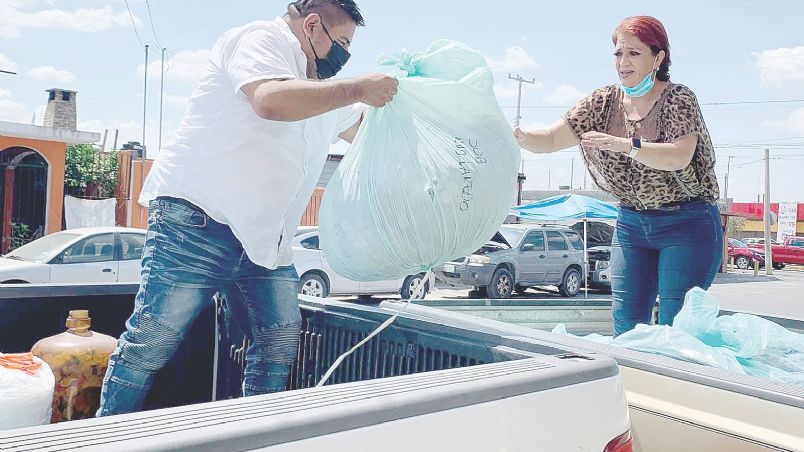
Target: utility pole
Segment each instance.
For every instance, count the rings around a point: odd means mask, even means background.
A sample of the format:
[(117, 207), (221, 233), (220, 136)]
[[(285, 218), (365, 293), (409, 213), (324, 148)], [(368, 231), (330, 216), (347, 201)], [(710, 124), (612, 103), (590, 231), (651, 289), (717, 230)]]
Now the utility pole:
[(161, 71), (160, 94), (160, 103), (159, 124), (159, 128), (158, 143), (157, 152), (161, 151), (162, 145), (163, 116), (164, 83), (165, 68), (165, 56), (166, 48), (161, 48)]
[(770, 208), (771, 204), (770, 199), (770, 158), (769, 149), (766, 149), (764, 158), (765, 168), (765, 184), (764, 211), (764, 229), (765, 251), (765, 262), (766, 274), (770, 276), (773, 274), (773, 262), (771, 236), (771, 213)]
[(729, 186), (730, 168), (730, 164), (733, 157), (734, 156), (730, 155), (728, 157), (727, 165), (727, 169), (725, 178), (724, 197), (724, 203), (728, 210), (728, 200)]
[(142, 145), (145, 146), (146, 132), (146, 120), (147, 98), (147, 85), (148, 75), (149, 67), (148, 69), (149, 53), (149, 45), (147, 44), (144, 46), (145, 50), (145, 63), (144, 80), (143, 103), (143, 114), (142, 137)]
[(551, 171), (552, 170), (548, 169), (548, 191), (551, 190)]
[(585, 167), (584, 169), (584, 173), (583, 186), (583, 190), (586, 191), (587, 191), (587, 177), (588, 171)]
[(514, 127), (519, 127), (521, 122), (521, 110), (522, 88), (522, 84), (525, 83), (531, 84), (535, 84), (535, 78), (526, 79), (519, 75), (514, 76), (514, 75), (509, 73), (508, 78), (514, 80), (518, 82), (518, 94), (516, 116), (514, 123)]
[(570, 190), (574, 190), (574, 156), (571, 160), (571, 177)]

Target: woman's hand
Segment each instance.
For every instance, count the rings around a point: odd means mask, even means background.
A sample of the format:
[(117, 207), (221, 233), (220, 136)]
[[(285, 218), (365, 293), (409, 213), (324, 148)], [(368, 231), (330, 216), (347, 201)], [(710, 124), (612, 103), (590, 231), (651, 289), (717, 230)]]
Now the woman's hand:
[(599, 150), (605, 150), (622, 153), (629, 153), (631, 150), (631, 140), (627, 138), (617, 137), (599, 132), (588, 132), (583, 134), (581, 143), (584, 147)]
[(513, 134), (516, 140), (520, 147), (525, 148), (528, 140), (528, 133), (521, 129), (522, 128), (518, 126), (514, 128)]

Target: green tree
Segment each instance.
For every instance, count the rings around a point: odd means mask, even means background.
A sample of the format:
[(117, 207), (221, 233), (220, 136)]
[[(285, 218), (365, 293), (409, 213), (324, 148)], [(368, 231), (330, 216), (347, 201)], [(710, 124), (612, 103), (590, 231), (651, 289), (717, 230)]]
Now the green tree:
[(26, 244), (31, 241), (31, 232), (28, 224), (12, 222), (12, 233), (10, 241), (10, 247), (9, 251), (12, 251), (17, 248), (21, 246)]
[(746, 218), (740, 217), (730, 216), (728, 219), (728, 233), (730, 237), (735, 237), (739, 233), (743, 231), (746, 222)]
[[(100, 152), (94, 149), (91, 144), (68, 145), (65, 170), (65, 189), (68, 194), (106, 198), (113, 197), (118, 178), (119, 166), (117, 152)], [(93, 193), (86, 193), (88, 187), (94, 187)]]

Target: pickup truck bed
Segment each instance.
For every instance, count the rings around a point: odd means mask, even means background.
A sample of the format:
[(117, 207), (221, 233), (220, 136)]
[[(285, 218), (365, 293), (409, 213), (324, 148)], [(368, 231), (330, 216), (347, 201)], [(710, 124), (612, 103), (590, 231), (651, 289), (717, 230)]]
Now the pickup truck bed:
[[(407, 309), (409, 315), (425, 318), (447, 325), (459, 325), (479, 331), (493, 332), (510, 339), (508, 346), (519, 349), (539, 349), (546, 345), (569, 349), (586, 356), (604, 355), (616, 359), (619, 364), (631, 410), (632, 428), (637, 450), (654, 451), (705, 450), (742, 451), (765, 450), (804, 450), (804, 387), (789, 385), (662, 357), (595, 343), (577, 338), (557, 335), (547, 332), (560, 322), (566, 324), (568, 332), (579, 335), (594, 333), (611, 335), (610, 301), (567, 301), (531, 302), (516, 300), (448, 300), (444, 301), (421, 301)], [(770, 318), (776, 322), (796, 332), (804, 332), (804, 321)], [(380, 306), (396, 310), (398, 303), (385, 302)]]

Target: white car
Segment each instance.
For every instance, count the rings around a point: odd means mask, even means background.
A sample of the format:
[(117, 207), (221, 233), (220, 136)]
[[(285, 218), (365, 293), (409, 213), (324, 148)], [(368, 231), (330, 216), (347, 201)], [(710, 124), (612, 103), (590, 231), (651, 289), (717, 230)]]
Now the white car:
[(145, 239), (145, 230), (117, 227), (99, 227), (67, 230), (54, 233), (33, 241), (16, 249), (0, 258), (0, 284), (54, 283), (140, 283), (140, 261)]
[(403, 279), (395, 280), (368, 282), (360, 282), (348, 279), (338, 274), (330, 267), (319, 246), (319, 236), (317, 227), (300, 227), (292, 243), (294, 264), (301, 279), (300, 288), (300, 294), (323, 298), (332, 295), (353, 295), (400, 294), (403, 299), (409, 299), (416, 293), (420, 286), (424, 283), (424, 295), (433, 287), (432, 281), (425, 281), (425, 274), (412, 275)]

